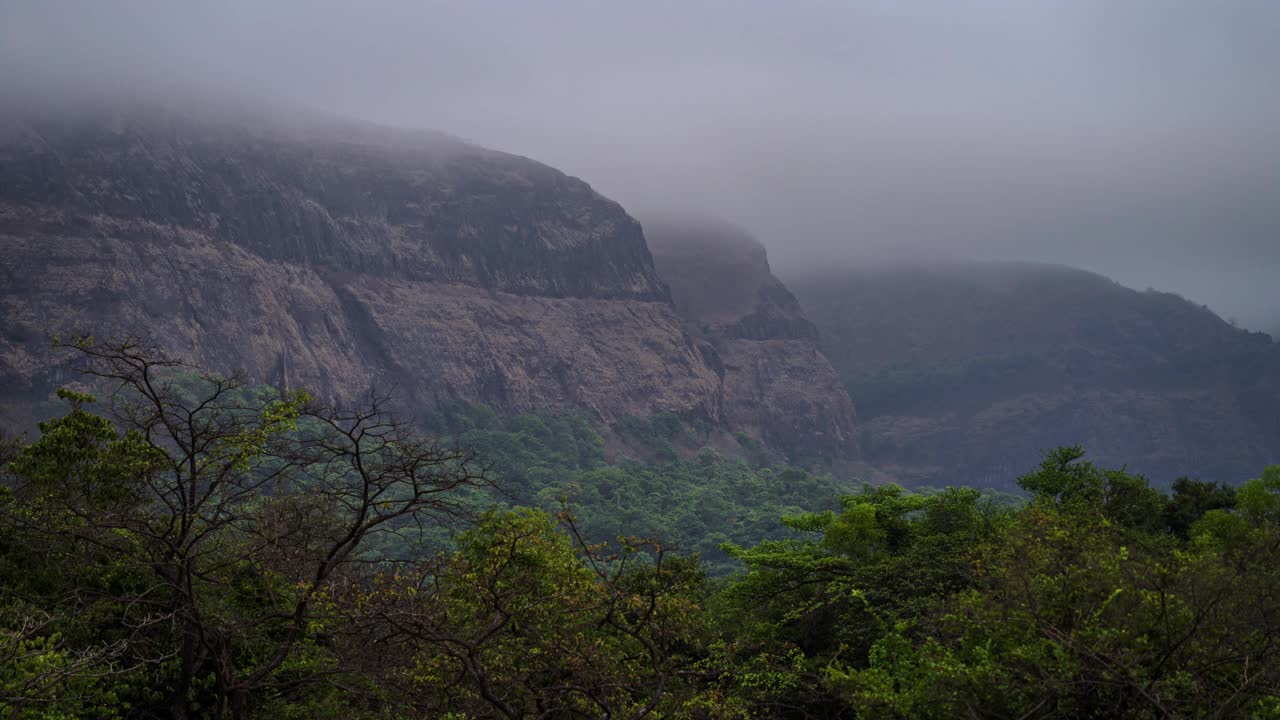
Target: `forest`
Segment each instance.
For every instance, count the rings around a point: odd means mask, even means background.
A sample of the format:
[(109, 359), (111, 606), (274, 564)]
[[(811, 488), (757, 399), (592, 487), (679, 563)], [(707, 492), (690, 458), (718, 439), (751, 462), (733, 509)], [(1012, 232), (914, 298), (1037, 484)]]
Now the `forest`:
[(390, 413), (394, 398), (371, 397), (364, 407), (333, 408), (308, 395), (199, 372), (136, 340), (67, 342), (84, 364), (84, 380), (58, 391), (64, 410), (29, 437), (5, 439), (0, 460), (0, 718), (823, 718), (1280, 717), (1280, 465), (1237, 487), (1194, 477), (1158, 480), (1092, 464), (1081, 447), (1057, 447), (1015, 481), (1020, 493), (865, 484), (779, 463), (765, 453), (730, 460), (712, 448), (680, 452), (699, 441), (699, 427), (673, 416), (622, 419), (615, 431), (650, 448), (649, 460), (606, 461), (602, 436), (583, 415), (542, 413), (503, 418), (479, 406), (452, 405), (414, 425)]

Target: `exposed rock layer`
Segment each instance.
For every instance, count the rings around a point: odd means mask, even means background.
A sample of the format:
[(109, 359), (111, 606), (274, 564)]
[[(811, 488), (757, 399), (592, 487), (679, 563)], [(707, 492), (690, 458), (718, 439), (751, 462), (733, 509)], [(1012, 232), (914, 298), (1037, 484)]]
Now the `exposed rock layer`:
[[(469, 145), (437, 134), (391, 130), (313, 118), (252, 117), (131, 105), (64, 112), (0, 112), (0, 398), (11, 410), (45, 396), (53, 384), (69, 377), (48, 348), (49, 333), (144, 331), (168, 349), (216, 371), (242, 370), (250, 379), (304, 387), (338, 402), (357, 402), (372, 388), (391, 390), (415, 413), (457, 400), (487, 404), (504, 413), (559, 407), (586, 410), (607, 423), (623, 415), (669, 411), (768, 442), (784, 452), (843, 455), (847, 431), (811, 437), (829, 424), (787, 389), (799, 381), (794, 366), (814, 354), (811, 344), (730, 352), (732, 370), (687, 333), (655, 268), (639, 224), (615, 203), (595, 193), (587, 184), (534, 161)], [(776, 335), (777, 323), (793, 322), (766, 309), (743, 316), (739, 336)]]

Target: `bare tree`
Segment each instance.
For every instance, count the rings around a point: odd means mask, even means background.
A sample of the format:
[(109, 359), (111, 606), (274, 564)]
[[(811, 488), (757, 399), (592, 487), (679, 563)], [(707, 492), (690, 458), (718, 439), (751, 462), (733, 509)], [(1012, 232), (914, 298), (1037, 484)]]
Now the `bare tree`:
[[(213, 676), (219, 717), (247, 718), (252, 693), (267, 688), (294, 687), (343, 670), (339, 666), (304, 677), (279, 678), (277, 673), (304, 643), (324, 642), (319, 627), (331, 613), (330, 596), (345, 584), (356, 583), (415, 554), (410, 544), (427, 528), (463, 514), (463, 491), (487, 483), (471, 455), (419, 438), (408, 424), (389, 415), (386, 398), (373, 397), (366, 407), (349, 411), (315, 404), (305, 393), (248, 387), (241, 379), (201, 373), (134, 337), (100, 344), (81, 338), (69, 344), (88, 361), (84, 373), (109, 387), (115, 433), (98, 432), (92, 462), (76, 464), (71, 454), (53, 447), (43, 466), (35, 443), (17, 490), (36, 494), (76, 522), (61, 523), (59, 530), (133, 565), (150, 580), (141, 591), (116, 599), (127, 612), (167, 622), (167, 634), (151, 634), (157, 648), (176, 647), (168, 708), (175, 719), (188, 717), (189, 698), (198, 677)], [(87, 396), (65, 392), (79, 414)], [(15, 520), (39, 532), (43, 524), (29, 518)]]

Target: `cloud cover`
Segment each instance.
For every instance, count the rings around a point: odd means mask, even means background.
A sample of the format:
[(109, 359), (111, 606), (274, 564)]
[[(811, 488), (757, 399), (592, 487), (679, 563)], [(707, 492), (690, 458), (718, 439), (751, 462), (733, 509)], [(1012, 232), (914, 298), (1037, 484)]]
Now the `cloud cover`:
[(633, 208), (675, 208), (722, 216), (757, 232), (782, 273), (893, 254), (1058, 261), (1097, 270), (1132, 285), (1174, 290), (1256, 327), (1280, 325), (1280, 25), (1280, 4), (1270, 0), (1204, 2), (1193, 0), (966, 0), (835, 0), (458, 1), (223, 0), (219, 2), (0, 0), (0, 60), (31, 74), (81, 78), (105, 87), (163, 86), (261, 97), (395, 125), (434, 128), (557, 165)]

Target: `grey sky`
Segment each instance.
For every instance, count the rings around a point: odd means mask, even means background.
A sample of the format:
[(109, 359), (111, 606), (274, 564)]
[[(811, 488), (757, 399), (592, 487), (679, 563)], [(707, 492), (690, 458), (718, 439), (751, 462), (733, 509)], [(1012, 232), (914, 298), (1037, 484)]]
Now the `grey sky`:
[(892, 252), (1061, 261), (1101, 271), (1129, 284), (1175, 290), (1252, 326), (1280, 325), (1280, 2), (1273, 0), (876, 0), (829, 2), (722, 0), (369, 2), (225, 0), (219, 2), (0, 0), (0, 60), (108, 83), (184, 86), (255, 94), (395, 125), (432, 127), (558, 165), (633, 208), (674, 206), (719, 215), (758, 232), (782, 272)]

